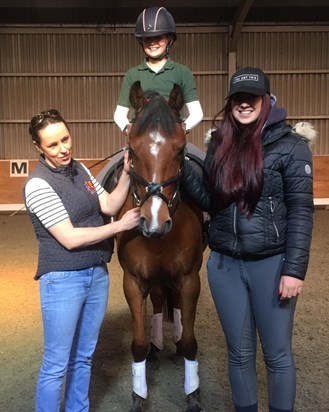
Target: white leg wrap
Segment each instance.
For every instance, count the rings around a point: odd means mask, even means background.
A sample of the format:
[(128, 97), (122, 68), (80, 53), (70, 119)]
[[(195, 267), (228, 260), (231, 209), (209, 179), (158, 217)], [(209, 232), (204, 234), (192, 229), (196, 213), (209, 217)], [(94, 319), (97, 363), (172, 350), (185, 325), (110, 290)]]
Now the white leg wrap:
[(151, 321), (151, 342), (160, 350), (162, 350), (164, 346), (163, 341), (163, 313), (157, 313), (152, 316)]
[(197, 360), (193, 361), (188, 360), (184, 358), (185, 364), (185, 382), (184, 384), (185, 394), (188, 395), (195, 391), (199, 386), (198, 366), (198, 362)]
[(181, 317), (181, 310), (176, 308), (174, 308), (173, 311), (173, 319), (174, 317), (173, 326), (173, 340), (175, 344), (181, 339), (182, 332), (183, 326), (182, 328)]
[(141, 362), (134, 362), (133, 361), (132, 366), (133, 390), (136, 394), (145, 399), (147, 398), (147, 394), (146, 373), (146, 362), (145, 360)]

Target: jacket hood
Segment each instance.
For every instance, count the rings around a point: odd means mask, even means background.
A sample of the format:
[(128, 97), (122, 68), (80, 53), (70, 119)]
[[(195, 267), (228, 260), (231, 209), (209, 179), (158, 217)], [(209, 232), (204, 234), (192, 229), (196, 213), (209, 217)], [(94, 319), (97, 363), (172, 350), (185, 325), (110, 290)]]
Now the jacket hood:
[(269, 144), (279, 139), (284, 135), (288, 133), (292, 130), (291, 126), (286, 123), (287, 111), (283, 108), (277, 106), (277, 99), (275, 95), (271, 94), (271, 110), (268, 117), (266, 122), (263, 128), (263, 136), (262, 141), (263, 145)]
[(318, 133), (310, 122), (306, 122), (303, 121), (296, 123), (294, 127), (292, 129), (293, 132), (301, 136), (307, 143), (310, 146), (314, 144), (317, 137), (318, 137)]
[(287, 111), (283, 108), (277, 106), (277, 99), (275, 95), (271, 94), (270, 98), (271, 100), (271, 110), (265, 125), (264, 128), (265, 129), (270, 126), (272, 125), (283, 121), (286, 120), (287, 115)]
[(292, 127), (288, 124), (286, 124), (287, 111), (283, 108), (277, 106), (277, 100), (276, 96), (272, 94), (271, 97), (271, 104), (272, 108), (266, 123), (264, 127), (264, 131), (266, 131), (266, 143), (271, 142), (276, 139), (276, 136), (280, 137), (284, 134), (290, 132), (297, 134), (310, 146), (314, 143), (316, 138), (318, 134), (314, 127), (311, 123), (302, 121), (297, 123)]

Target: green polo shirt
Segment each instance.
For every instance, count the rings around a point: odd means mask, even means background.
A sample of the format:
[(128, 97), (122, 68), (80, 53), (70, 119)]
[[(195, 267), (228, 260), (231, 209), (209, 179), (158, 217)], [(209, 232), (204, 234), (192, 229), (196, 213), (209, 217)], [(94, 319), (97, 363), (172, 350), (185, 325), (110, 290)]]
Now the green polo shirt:
[(168, 98), (175, 83), (183, 88), (185, 104), (199, 99), (197, 93), (193, 74), (189, 68), (184, 65), (175, 62), (168, 58), (166, 63), (162, 69), (157, 73), (148, 67), (145, 60), (143, 64), (129, 69), (125, 75), (117, 104), (126, 107), (130, 108), (129, 97), (130, 89), (134, 82), (140, 81), (143, 91), (152, 90), (156, 91), (165, 98)]

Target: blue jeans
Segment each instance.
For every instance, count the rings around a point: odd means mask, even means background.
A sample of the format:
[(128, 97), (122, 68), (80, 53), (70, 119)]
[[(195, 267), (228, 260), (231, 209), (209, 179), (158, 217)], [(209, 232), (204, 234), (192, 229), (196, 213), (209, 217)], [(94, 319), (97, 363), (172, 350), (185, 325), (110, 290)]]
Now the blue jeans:
[(257, 389), (256, 354), (257, 331), (259, 334), (267, 370), (268, 386), (268, 396), (270, 411), (292, 411), (295, 399), (296, 383), (296, 377), (294, 360), (292, 352), (292, 333), (294, 313), (297, 299), (293, 298), (285, 301), (280, 301), (278, 293), (284, 255), (278, 255), (255, 261), (244, 261), (220, 254), (212, 251), (207, 264), (209, 284), (214, 301), (225, 335), (228, 347), (229, 369), (229, 375), (233, 399), (237, 411), (257, 411)]
[(43, 275), (40, 279), (40, 294), (44, 335), (44, 355), (36, 389), (36, 412), (57, 412), (60, 410), (61, 394), (64, 380), (66, 376), (65, 401), (65, 412), (89, 411), (89, 400), (88, 396), (91, 370), (92, 357), (97, 343), (99, 332), (106, 310), (108, 300), (109, 280), (106, 264), (77, 271), (51, 272)]

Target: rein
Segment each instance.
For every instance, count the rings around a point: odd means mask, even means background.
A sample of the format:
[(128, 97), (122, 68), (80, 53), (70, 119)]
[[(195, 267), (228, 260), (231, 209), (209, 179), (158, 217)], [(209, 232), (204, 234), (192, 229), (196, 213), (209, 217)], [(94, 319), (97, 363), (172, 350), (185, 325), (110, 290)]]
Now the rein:
[(89, 167), (89, 169), (91, 169), (107, 160), (122, 152), (126, 151), (128, 148), (128, 146), (125, 146), (123, 147), (114, 153), (99, 161)]

